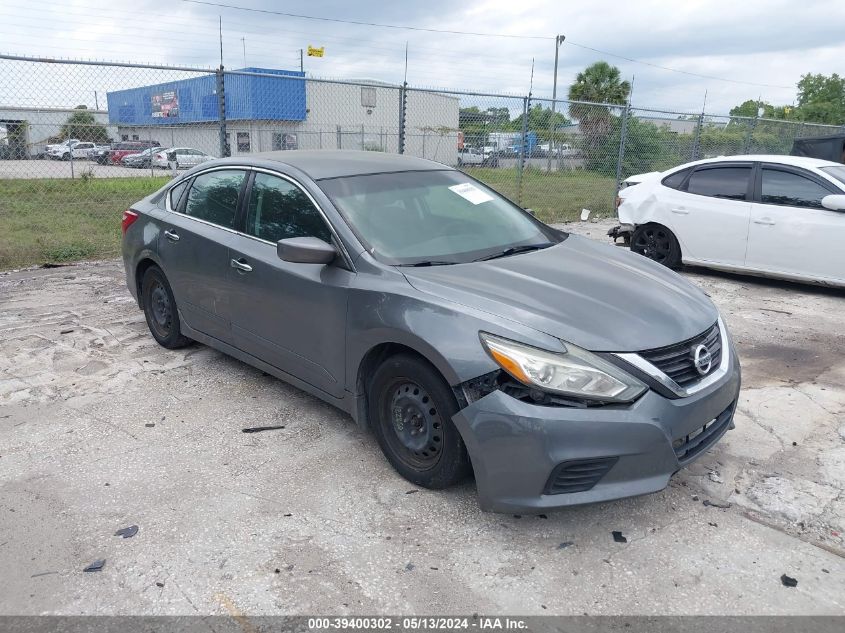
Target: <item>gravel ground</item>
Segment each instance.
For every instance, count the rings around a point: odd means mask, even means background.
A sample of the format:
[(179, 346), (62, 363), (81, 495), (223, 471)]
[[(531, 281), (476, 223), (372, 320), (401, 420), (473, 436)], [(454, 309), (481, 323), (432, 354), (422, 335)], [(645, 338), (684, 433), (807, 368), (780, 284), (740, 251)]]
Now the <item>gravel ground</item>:
[[(337, 410), (257, 370), (199, 344), (173, 353), (156, 346), (126, 289), (119, 261), (0, 274), (0, 568), (4, 577), (0, 614), (350, 614), (354, 613), (683, 614), (845, 614), (845, 498), (845, 335), (842, 328), (845, 292), (695, 270), (682, 273), (710, 294), (725, 316), (744, 362), (744, 385), (734, 431), (659, 494), (523, 518), (479, 512), (472, 483), (439, 493), (416, 489), (390, 469), (373, 439)], [(604, 241), (608, 222), (571, 224), (570, 229)], [(244, 435), (242, 427), (283, 424), (284, 429)], [(133, 538), (114, 537), (116, 529), (139, 525)], [(81, 572), (94, 559), (107, 559), (99, 573)], [(799, 581), (794, 589), (781, 583), (783, 573)], [(622, 531), (627, 543), (614, 542), (613, 530)]]

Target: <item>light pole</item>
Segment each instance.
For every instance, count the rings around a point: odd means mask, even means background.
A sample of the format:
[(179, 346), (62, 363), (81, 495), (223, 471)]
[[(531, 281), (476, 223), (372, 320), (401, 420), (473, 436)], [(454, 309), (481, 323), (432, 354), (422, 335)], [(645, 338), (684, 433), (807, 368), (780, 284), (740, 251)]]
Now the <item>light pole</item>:
[(549, 148), (547, 162), (547, 171), (551, 172), (551, 159), (554, 148), (553, 143), (556, 99), (559, 49), (565, 39), (565, 35), (557, 35), (555, 39), (555, 55), (554, 68), (553, 87), (552, 104), (549, 129)]

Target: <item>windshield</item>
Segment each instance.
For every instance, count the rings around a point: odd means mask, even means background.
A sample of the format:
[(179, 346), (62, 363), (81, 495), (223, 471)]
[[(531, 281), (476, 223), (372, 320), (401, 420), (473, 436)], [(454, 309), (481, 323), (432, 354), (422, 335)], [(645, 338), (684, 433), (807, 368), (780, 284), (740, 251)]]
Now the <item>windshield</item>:
[(834, 178), (839, 181), (843, 185), (845, 185), (845, 165), (841, 166), (821, 167), (820, 169), (828, 175)]
[(455, 170), (415, 171), (324, 179), (318, 182), (367, 248), (377, 259), (390, 264), (406, 265), (462, 263), (500, 254), (512, 248), (549, 246), (562, 240), (565, 234), (544, 225), (491, 189)]

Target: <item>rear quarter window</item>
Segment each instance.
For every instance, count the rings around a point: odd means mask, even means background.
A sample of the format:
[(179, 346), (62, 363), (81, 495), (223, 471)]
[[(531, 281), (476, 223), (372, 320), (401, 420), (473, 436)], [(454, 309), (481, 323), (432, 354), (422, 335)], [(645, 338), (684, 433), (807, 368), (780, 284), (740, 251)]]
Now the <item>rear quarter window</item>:
[(664, 186), (673, 189), (679, 189), (690, 172), (692, 168), (687, 168), (676, 172), (667, 176), (661, 181)]

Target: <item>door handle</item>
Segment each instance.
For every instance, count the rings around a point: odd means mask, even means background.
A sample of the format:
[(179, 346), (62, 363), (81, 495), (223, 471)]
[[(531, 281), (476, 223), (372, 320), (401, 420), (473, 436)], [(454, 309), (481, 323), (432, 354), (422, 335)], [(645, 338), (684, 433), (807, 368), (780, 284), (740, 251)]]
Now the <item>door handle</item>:
[(164, 232), (164, 236), (169, 240), (173, 242), (177, 242), (180, 238), (178, 234), (174, 231), (169, 230), (165, 230)]
[(754, 220), (754, 223), (762, 225), (771, 226), (775, 225), (776, 223), (769, 218), (766, 217)]
[(689, 211), (682, 207), (675, 207), (677, 208), (672, 208), (671, 211), (672, 213), (684, 215), (689, 214)]
[(240, 272), (250, 272), (253, 270), (251, 266), (241, 259), (242, 260), (232, 259), (230, 263), (231, 267), (234, 268)]

